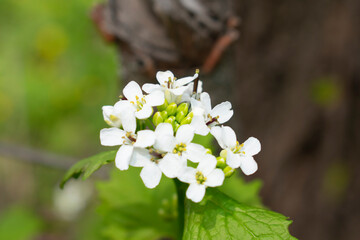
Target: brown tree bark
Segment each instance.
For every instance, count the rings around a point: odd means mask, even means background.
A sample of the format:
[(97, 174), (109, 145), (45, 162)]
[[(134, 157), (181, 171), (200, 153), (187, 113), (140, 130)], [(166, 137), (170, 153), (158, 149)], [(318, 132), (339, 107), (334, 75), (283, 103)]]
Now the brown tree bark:
[[(125, 80), (145, 79), (157, 70), (169, 69), (179, 73), (191, 74), (199, 66), (207, 72), (202, 78), (206, 83), (205, 90), (216, 96), (212, 104), (227, 100), (232, 100), (235, 112), (231, 125), (237, 130), (239, 139), (244, 140), (250, 136), (256, 136), (261, 140), (263, 148), (258, 157), (259, 171), (253, 176), (264, 180), (262, 195), (267, 206), (288, 216), (294, 220), (290, 231), (300, 239), (358, 239), (358, 228), (360, 224), (360, 177), (357, 173), (360, 169), (360, 27), (360, 2), (356, 0), (282, 1), (278, 0), (272, 1), (171, 0), (166, 1), (124, 0), (111, 0), (96, 10), (95, 19), (98, 26), (109, 40), (114, 40), (119, 47), (122, 63), (121, 67)], [(243, 19), (240, 27), (241, 37), (235, 44), (231, 45), (238, 35), (235, 15)], [(196, 5), (189, 6), (189, 1)]]

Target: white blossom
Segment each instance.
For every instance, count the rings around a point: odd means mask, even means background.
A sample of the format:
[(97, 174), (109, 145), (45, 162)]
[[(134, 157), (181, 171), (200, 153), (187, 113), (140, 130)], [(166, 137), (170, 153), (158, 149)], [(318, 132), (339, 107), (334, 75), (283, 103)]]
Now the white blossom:
[(134, 151), (134, 149), (143, 148), (149, 147), (153, 145), (155, 141), (155, 133), (150, 130), (145, 130), (139, 131), (135, 134), (135, 129), (128, 129), (122, 130), (118, 128), (105, 128), (100, 131), (100, 140), (102, 145), (107, 146), (121, 146), (118, 151), (116, 155), (115, 161), (116, 167), (122, 170), (127, 170)]
[(196, 129), (195, 133), (201, 135), (207, 135), (212, 127), (226, 122), (233, 116), (233, 112), (231, 103), (229, 101), (223, 102), (217, 105), (213, 109), (211, 106), (211, 100), (209, 94), (205, 92), (200, 94), (200, 101), (193, 98), (191, 100), (191, 108), (194, 113), (194, 116), (192, 120), (191, 125)]
[[(177, 158), (179, 155), (183, 161), (189, 160), (196, 163), (200, 162), (206, 153), (206, 149), (201, 145), (192, 142), (194, 135), (194, 130), (188, 123), (179, 127), (177, 131), (176, 136), (171, 140), (164, 140), (167, 138), (164, 136), (169, 136), (170, 132), (170, 129), (166, 129), (160, 133), (159, 140), (155, 145), (162, 146), (167, 145), (168, 151), (170, 149), (169, 154), (171, 158)], [(171, 131), (172, 133), (172, 128)]]
[(136, 118), (141, 119), (145, 119), (150, 117), (153, 112), (153, 108), (152, 107), (161, 105), (165, 102), (164, 93), (160, 91), (154, 91), (147, 95), (143, 95), (142, 91), (140, 87), (135, 81), (132, 81), (127, 84), (123, 90), (123, 93), (128, 103), (132, 106), (135, 113)]
[(154, 147), (149, 149), (135, 149), (130, 164), (130, 165), (136, 167), (143, 167), (140, 175), (146, 187), (151, 188), (156, 187), (159, 183), (161, 179), (162, 173), (166, 176), (170, 178), (178, 177), (179, 171), (185, 167), (186, 167), (186, 162), (179, 155), (173, 156), (170, 152), (172, 151), (171, 147), (171, 143), (175, 140), (173, 136), (173, 129), (170, 123), (160, 123), (155, 130), (155, 140)]
[(103, 116), (104, 120), (109, 126), (114, 127), (121, 127), (121, 125), (122, 125), (120, 112), (115, 110), (114, 106), (103, 106), (102, 108), (103, 112)]
[(197, 72), (194, 76), (185, 77), (180, 79), (176, 79), (171, 71), (158, 71), (156, 75), (157, 80), (160, 84), (154, 84), (148, 83), (143, 85), (143, 90), (148, 93), (151, 93), (155, 91), (161, 91), (163, 92), (168, 103), (174, 102), (178, 103), (181, 102), (183, 93), (189, 88), (185, 85), (191, 82), (198, 77), (198, 76)]
[(206, 154), (205, 158), (199, 163), (196, 169), (191, 167), (186, 167), (178, 177), (180, 181), (185, 182), (190, 184), (186, 192), (186, 196), (190, 199), (195, 202), (200, 202), (203, 198), (205, 194), (206, 187), (216, 187), (222, 185), (225, 177), (223, 171), (220, 169), (216, 169), (216, 160), (214, 156), (209, 154)]
[(235, 168), (240, 167), (244, 174), (250, 175), (257, 171), (258, 167), (256, 162), (253, 157), (255, 155), (259, 153), (261, 149), (261, 145), (258, 139), (251, 137), (246, 140), (243, 144), (239, 144), (236, 138), (235, 132), (231, 128), (226, 126), (220, 127), (215, 127), (211, 129), (211, 134), (215, 137), (219, 144), (226, 152), (226, 162), (230, 167)]

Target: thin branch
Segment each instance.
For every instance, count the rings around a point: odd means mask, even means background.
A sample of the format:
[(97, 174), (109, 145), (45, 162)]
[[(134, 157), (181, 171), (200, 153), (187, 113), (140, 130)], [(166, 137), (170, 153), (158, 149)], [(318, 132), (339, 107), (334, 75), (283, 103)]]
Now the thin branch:
[(16, 159), (28, 163), (37, 164), (56, 169), (66, 170), (78, 160), (78, 159), (70, 157), (62, 156), (44, 151), (23, 146), (15, 144), (0, 142), (0, 156), (8, 158)]

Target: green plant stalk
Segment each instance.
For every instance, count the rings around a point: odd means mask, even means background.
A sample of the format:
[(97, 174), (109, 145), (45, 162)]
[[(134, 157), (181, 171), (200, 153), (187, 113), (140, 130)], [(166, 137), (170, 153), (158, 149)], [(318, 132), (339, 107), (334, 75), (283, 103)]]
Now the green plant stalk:
[(181, 240), (183, 236), (184, 229), (184, 225), (185, 215), (184, 217), (185, 211), (185, 194), (187, 185), (181, 182), (177, 179), (174, 179), (174, 181), (176, 188), (178, 200), (178, 220), (179, 224), (178, 235), (178, 240)]

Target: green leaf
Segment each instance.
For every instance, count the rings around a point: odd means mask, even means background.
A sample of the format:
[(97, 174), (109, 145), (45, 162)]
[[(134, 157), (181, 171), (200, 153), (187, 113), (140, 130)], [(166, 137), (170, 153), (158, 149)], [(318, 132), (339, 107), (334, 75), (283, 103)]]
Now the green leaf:
[(66, 182), (72, 178), (78, 178), (82, 173), (83, 175), (82, 179), (84, 180), (91, 176), (92, 174), (102, 166), (111, 162), (114, 161), (116, 154), (117, 151), (106, 151), (108, 152), (103, 152), (88, 158), (81, 160), (72, 166), (67, 172), (63, 178), (60, 184), (60, 187), (63, 188)]
[(214, 240), (237, 239), (245, 240), (250, 239), (296, 239), (289, 234), (288, 227), (291, 222), (288, 218), (278, 213), (263, 209), (239, 203), (216, 189), (208, 188), (204, 200), (197, 204), (187, 199), (185, 206), (185, 215), (184, 240), (193, 239), (210, 239)]
[(259, 179), (253, 179), (255, 180), (245, 182), (245, 181), (242, 177), (238, 175), (235, 175), (231, 177), (226, 179), (225, 178), (224, 184), (220, 187), (218, 188), (219, 190), (235, 200), (242, 203), (247, 205), (259, 207), (263, 207), (259, 194), (260, 191), (262, 186), (262, 181)]
[(113, 169), (109, 180), (97, 183), (97, 188), (101, 202), (98, 212), (104, 217), (103, 234), (110, 239), (131, 239), (142, 240), (168, 238), (173, 239), (176, 235), (178, 230), (177, 213), (177, 204), (173, 180), (163, 176), (159, 185), (153, 189), (146, 188), (140, 177), (141, 168), (130, 168), (126, 171), (120, 171), (117, 169)]

